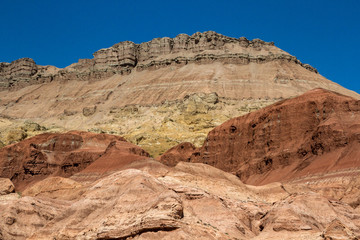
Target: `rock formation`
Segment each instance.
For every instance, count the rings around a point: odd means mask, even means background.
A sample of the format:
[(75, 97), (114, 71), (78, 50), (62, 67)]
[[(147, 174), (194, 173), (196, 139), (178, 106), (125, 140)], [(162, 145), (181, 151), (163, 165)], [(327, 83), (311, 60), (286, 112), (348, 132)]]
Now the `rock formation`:
[(10, 194), (10, 193), (14, 192), (15, 188), (13, 184), (10, 180), (11, 179), (5, 178), (0, 178), (0, 195)]
[(190, 161), (191, 156), (195, 150), (196, 148), (194, 145), (188, 142), (185, 142), (173, 147), (160, 156), (157, 157), (157, 161), (158, 160), (164, 163), (169, 166), (175, 166), (177, 163)]
[[(0, 177), (10, 178), (18, 190), (23, 190), (27, 185), (32, 184), (49, 176), (58, 176), (69, 177), (91, 165), (94, 161), (110, 154), (116, 154), (117, 158), (112, 164), (119, 164), (118, 162), (124, 161), (127, 163), (132, 160), (139, 159), (150, 156), (145, 151), (134, 145), (127, 142), (124, 138), (117, 136), (105, 134), (97, 134), (85, 132), (72, 131), (67, 133), (59, 134), (54, 134), (46, 133), (25, 140), (19, 143), (10, 145), (0, 149)], [(105, 164), (109, 164), (110, 158), (107, 157), (108, 162)]]
[(146, 43), (137, 44), (128, 41), (94, 52), (94, 59), (83, 59), (63, 69), (36, 65), (32, 59), (26, 58), (9, 63), (0, 63), (0, 240), (71, 239), (338, 239), (360, 239), (359, 161), (360, 157), (360, 96), (322, 77), (315, 69), (269, 43), (258, 39), (230, 38), (211, 31), (191, 35), (181, 34), (174, 38), (158, 38)]
[[(358, 94), (341, 87), (318, 74), (314, 68), (302, 63), (294, 57), (274, 45), (257, 39), (251, 41), (244, 38), (231, 38), (211, 31), (191, 35), (181, 34), (174, 38), (157, 38), (145, 43), (137, 44), (128, 41), (119, 43), (109, 48), (102, 49), (96, 52), (93, 59), (84, 59), (63, 69), (58, 69), (51, 66), (38, 66), (30, 59), (21, 59), (11, 63), (2, 63), (0, 69), (0, 140), (6, 144), (20, 140), (22, 135), (10, 134), (17, 138), (7, 139), (8, 131), (13, 128), (17, 129), (22, 127), (24, 121), (36, 122), (51, 132), (56, 131), (79, 130), (119, 134), (149, 151), (154, 157), (179, 143), (186, 141), (199, 146), (203, 141), (210, 129), (229, 119), (263, 107), (285, 98), (296, 96), (314, 88), (320, 87), (358, 98)], [(29, 137), (33, 135), (30, 130), (25, 136)], [(186, 109), (186, 116), (181, 115)]]
[[(140, 71), (145, 69), (162, 67), (174, 64), (179, 65), (183, 65), (191, 63), (207, 63), (219, 60), (227, 63), (244, 64), (248, 64), (252, 62), (259, 63), (263, 63), (276, 60), (282, 60), (296, 63), (309, 70), (317, 73), (316, 69), (307, 64), (303, 64), (294, 57), (276, 48), (272, 42), (268, 43), (258, 39), (250, 41), (243, 37), (238, 39), (224, 36), (215, 32), (210, 31), (202, 33), (196, 33), (191, 36), (185, 34), (181, 34), (172, 39), (167, 37), (154, 39), (148, 42), (138, 44), (128, 41), (121, 42), (109, 48), (102, 49), (94, 53), (94, 59), (80, 59), (78, 63), (73, 64), (64, 69), (60, 69), (38, 66), (31, 58), (24, 58), (8, 63), (1, 63), (0, 68), (0, 89), (23, 87), (27, 85), (35, 84), (57, 80), (82, 80), (101, 79), (116, 74), (129, 74), (135, 68)], [(251, 54), (255, 51), (257, 54)]]
[[(340, 94), (321, 89), (315, 89), (297, 97), (279, 102), (252, 113), (228, 121), (212, 130), (201, 148), (194, 150), (191, 157), (183, 156), (181, 160), (206, 163), (235, 174), (244, 182), (258, 185), (278, 181), (288, 181), (300, 178), (311, 178), (318, 174), (333, 174), (340, 176), (359, 171), (360, 145), (360, 101)], [(170, 151), (160, 158), (167, 163), (166, 154), (174, 154)]]
[(337, 201), (330, 201), (326, 198), (307, 189), (300, 190), (294, 186), (275, 184), (259, 187), (245, 185), (235, 176), (205, 164), (179, 163), (172, 169), (148, 158), (124, 165), (122, 169), (89, 182), (78, 182), (67, 178), (49, 177), (37, 183), (23, 192), (22, 197), (19, 196), (5, 199), (0, 198), (0, 236), (4, 239), (154, 239), (297, 239), (321, 239), (338, 237), (356, 239), (360, 233), (360, 214), (348, 205)]
[[(347, 153), (357, 159), (357, 149), (343, 149), (359, 142), (357, 136), (360, 131), (351, 121), (358, 122), (357, 109), (359, 101), (323, 90), (315, 90), (299, 97), (284, 101), (245, 116), (227, 122), (212, 131), (203, 147), (207, 146), (208, 155), (187, 142), (171, 149), (161, 157), (173, 166), (167, 166), (150, 158), (148, 153), (118, 136), (74, 131), (62, 134), (42, 134), (5, 147), (0, 150), (0, 177), (7, 177), (0, 179), (0, 235), (1, 239), (164, 239), (350, 239), (360, 238), (360, 204), (357, 174), (350, 176), (344, 166), (348, 158)], [(343, 169), (347, 175), (341, 172), (324, 172), (325, 164), (321, 165), (322, 171), (315, 171), (310, 175), (281, 183), (275, 182), (261, 186), (246, 185), (235, 175), (202, 163), (189, 163), (181, 161), (206, 155), (211, 157), (212, 148), (222, 154), (225, 165), (229, 156), (223, 152), (237, 146), (233, 133), (235, 127), (245, 133), (254, 131), (253, 122), (262, 118), (249, 118), (253, 115), (264, 116), (279, 115), (284, 129), (290, 129), (297, 140), (302, 139), (306, 142), (307, 138), (301, 138), (301, 133), (310, 129), (316, 124), (320, 124), (323, 133), (333, 133), (332, 128), (338, 124), (336, 117), (344, 117), (342, 136), (346, 138), (348, 146), (343, 146), (337, 138), (329, 139), (330, 153), (340, 149), (343, 159), (331, 162), (329, 169)], [(255, 178), (248, 177), (246, 181), (265, 180), (275, 172), (288, 180), (285, 170), (303, 159), (296, 158), (283, 168), (276, 165), (274, 158), (273, 167), (262, 175), (254, 173)], [(276, 124), (268, 124), (278, 139), (285, 142), (267, 152), (266, 157), (272, 152), (274, 157), (287, 143), (293, 144), (276, 129)], [(295, 123), (292, 118), (287, 121), (288, 111), (297, 111), (304, 116)], [(309, 126), (304, 124), (313, 113), (318, 121)], [(221, 130), (216, 142), (209, 141), (219, 129), (227, 129), (226, 135)], [(313, 161), (305, 169), (319, 158), (328, 150), (308, 158)], [(250, 120), (241, 128), (239, 119)], [(309, 108), (303, 106), (310, 106), (313, 111), (310, 115), (305, 114)], [(252, 170), (252, 162), (247, 162), (248, 169)], [(351, 162), (352, 167), (357, 167), (356, 160)], [(263, 135), (254, 134), (255, 140)], [(261, 151), (260, 146), (251, 151)], [(262, 122), (256, 121), (257, 126), (261, 126)], [(237, 124), (228, 125), (234, 120)], [(291, 126), (300, 126), (300, 130)], [(225, 136), (232, 139), (226, 141)]]
[[(39, 125), (33, 121), (23, 121), (12, 118), (4, 119), (0, 119), (0, 139), (6, 144), (10, 144), (21, 140), (27, 137), (35, 136), (44, 132), (63, 132), (70, 128), (76, 128), (98, 133), (105, 133), (121, 135), (133, 143), (143, 148), (155, 157), (163, 153), (167, 150), (183, 141), (188, 141), (194, 144), (198, 147), (203, 143), (209, 131), (227, 120), (261, 108), (277, 100), (263, 100), (247, 99), (240, 102), (239, 101), (220, 97), (215, 93), (203, 94), (205, 93), (197, 93), (186, 96), (182, 99), (151, 105), (128, 105), (123, 107), (115, 106), (110, 108), (109, 112), (97, 111), (95, 107), (86, 107), (78, 111), (65, 110), (58, 118), (53, 118), (41, 120), (37, 118), (36, 121), (47, 121)], [(59, 126), (66, 122), (67, 128)], [(83, 122), (79, 127), (78, 122)]]

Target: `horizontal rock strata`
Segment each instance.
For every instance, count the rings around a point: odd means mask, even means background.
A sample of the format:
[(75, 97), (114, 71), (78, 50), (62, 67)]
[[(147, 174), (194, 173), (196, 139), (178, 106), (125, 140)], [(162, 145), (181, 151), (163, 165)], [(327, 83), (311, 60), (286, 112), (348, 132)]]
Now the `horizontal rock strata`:
[(231, 63), (236, 64), (263, 63), (271, 61), (289, 61), (298, 64), (311, 71), (317, 73), (316, 69), (307, 64), (303, 64), (293, 56), (279, 49), (271, 42), (265, 42), (259, 39), (249, 40), (244, 37), (238, 39), (224, 36), (214, 32), (211, 31), (202, 33), (196, 33), (190, 36), (185, 34), (181, 34), (172, 39), (167, 37), (154, 39), (148, 42), (138, 44), (128, 41), (121, 42), (109, 48), (102, 49), (94, 53), (94, 59), (80, 59), (78, 63), (75, 63), (63, 69), (59, 69), (49, 66), (40, 66), (35, 64), (34, 60), (28, 58), (24, 58), (8, 63), (0, 63), (0, 90), (9, 89), (17, 89), (29, 85), (53, 81), (80, 80), (97, 80), (106, 78), (116, 74), (129, 74), (135, 67), (137, 71), (173, 65), (183, 65), (191, 63), (196, 63), (203, 64), (215, 62)]

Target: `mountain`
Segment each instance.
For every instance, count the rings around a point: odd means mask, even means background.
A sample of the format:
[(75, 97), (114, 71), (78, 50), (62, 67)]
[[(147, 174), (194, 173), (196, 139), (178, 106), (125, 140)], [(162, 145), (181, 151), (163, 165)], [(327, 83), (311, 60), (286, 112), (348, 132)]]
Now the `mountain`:
[[(0, 115), (2, 119), (0, 125), (2, 142), (8, 144), (17, 139), (21, 139), (24, 134), (9, 133), (10, 129), (18, 130), (24, 127), (24, 122), (35, 122), (50, 131), (80, 130), (118, 134), (146, 149), (151, 155), (156, 156), (180, 142), (187, 141), (199, 146), (212, 128), (229, 119), (263, 107), (285, 98), (292, 97), (318, 87), (338, 92), (359, 99), (358, 94), (344, 88), (320, 75), (315, 68), (301, 62), (295, 57), (278, 48), (273, 43), (255, 39), (250, 41), (243, 37), (232, 38), (210, 31), (191, 35), (181, 34), (174, 38), (157, 38), (145, 43), (137, 44), (128, 41), (94, 52), (94, 59), (83, 59), (63, 69), (50, 66), (39, 66), (31, 59), (27, 58), (8, 63), (0, 63)], [(33, 134), (27, 131), (28, 137)]]
[(360, 96), (324, 78), (315, 69), (269, 43), (256, 39), (250, 41), (243, 37), (236, 40), (211, 31), (190, 36), (181, 34), (174, 38), (159, 38), (146, 43), (138, 44), (126, 41), (96, 52), (93, 59), (86, 59), (62, 69), (50, 66), (39, 66), (32, 60), (27, 58), (0, 65), (0, 240), (77, 239), (222, 239), (286, 239), (301, 240), (360, 239)]

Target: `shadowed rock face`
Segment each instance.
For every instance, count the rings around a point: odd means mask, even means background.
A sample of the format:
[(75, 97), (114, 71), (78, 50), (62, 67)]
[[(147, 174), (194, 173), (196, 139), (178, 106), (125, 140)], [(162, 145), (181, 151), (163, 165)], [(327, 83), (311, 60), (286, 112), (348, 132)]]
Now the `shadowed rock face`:
[(10, 88), (14, 86), (18, 86), (21, 87), (32, 84), (36, 84), (38, 82), (34, 76), (38, 71), (38, 67), (33, 59), (27, 58), (23, 58), (12, 62), (13, 63), (0, 63), (0, 89), (5, 89)]
[[(202, 147), (194, 151), (190, 158), (186, 158), (186, 161), (206, 163), (235, 174), (244, 182), (258, 185), (278, 181), (287, 181), (322, 173), (344, 170), (353, 168), (358, 169), (360, 165), (360, 101), (332, 92), (320, 89), (316, 89), (295, 98), (283, 101), (247, 115), (232, 119), (217, 127), (210, 132)], [(166, 162), (168, 152), (160, 158)]]
[[(124, 138), (117, 136), (105, 134), (98, 134), (83, 132), (73, 131), (68, 133), (58, 134), (42, 134), (25, 140), (19, 143), (10, 145), (0, 149), (0, 176), (11, 179), (18, 190), (24, 189), (28, 184), (32, 184), (49, 176), (58, 176), (69, 177), (87, 167), (96, 160), (103, 156), (108, 156), (109, 154), (118, 155), (117, 161), (125, 161), (127, 163), (142, 156), (147, 157), (148, 153), (136, 146), (127, 142)], [(107, 160), (111, 161), (111, 157), (107, 157)], [(120, 164), (115, 161), (112, 160), (114, 164)]]

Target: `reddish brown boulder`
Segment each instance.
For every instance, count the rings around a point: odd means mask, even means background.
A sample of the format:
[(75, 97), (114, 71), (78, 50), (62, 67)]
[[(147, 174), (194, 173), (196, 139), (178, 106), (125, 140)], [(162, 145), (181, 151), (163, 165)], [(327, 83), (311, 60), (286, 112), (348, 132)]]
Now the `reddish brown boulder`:
[(199, 162), (206, 163), (237, 175), (246, 183), (259, 185), (277, 181), (284, 181), (315, 174), (360, 167), (360, 101), (329, 91), (321, 89), (315, 89), (295, 98), (288, 99), (247, 115), (232, 119), (217, 127), (210, 132), (203, 146), (195, 151), (191, 157), (191, 162)]
[(156, 159), (169, 166), (175, 166), (178, 162), (182, 161), (186, 162), (190, 161), (190, 158), (192, 154), (196, 148), (194, 145), (188, 142), (185, 142), (173, 147), (163, 154)]
[(15, 191), (15, 188), (13, 184), (10, 180), (11, 179), (4, 178), (0, 178), (0, 196), (3, 195), (5, 195), (11, 193)]
[(127, 162), (140, 156), (149, 156), (146, 152), (140, 148), (127, 142), (124, 138), (118, 136), (106, 134), (98, 134), (86, 132), (74, 131), (70, 132), (61, 134), (57, 133), (45, 133), (5, 147), (0, 150), (0, 177), (10, 178), (15, 185), (17, 190), (21, 190), (31, 183), (34, 183), (49, 176), (56, 176), (69, 177), (81, 171), (98, 159), (104, 162), (107, 158), (112, 165), (117, 157), (118, 162), (125, 161)]

